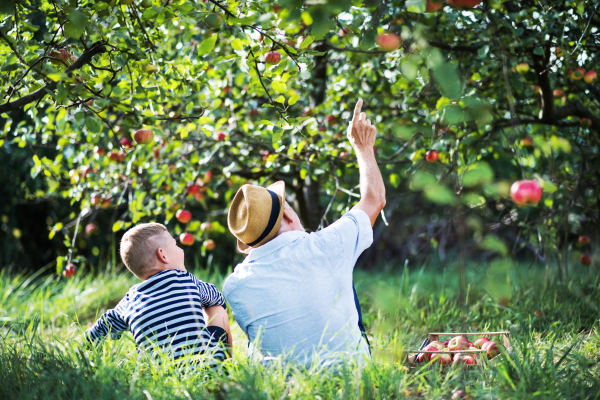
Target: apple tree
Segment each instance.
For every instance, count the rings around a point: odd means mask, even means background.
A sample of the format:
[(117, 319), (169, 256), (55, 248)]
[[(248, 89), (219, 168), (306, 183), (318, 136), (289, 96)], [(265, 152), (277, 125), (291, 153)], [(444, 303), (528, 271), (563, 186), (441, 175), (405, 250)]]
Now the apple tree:
[[(344, 134), (356, 100), (363, 97), (365, 110), (380, 132), (375, 151), (387, 186), (387, 205), (375, 229), (375, 244), (367, 255), (369, 263), (435, 256), (444, 261), (453, 250), (462, 261), (474, 253), (514, 256), (530, 251), (535, 260), (555, 259), (566, 274), (578, 234), (597, 236), (598, 217), (600, 100), (594, 69), (598, 62), (598, 3), (577, 0), (551, 4), (536, 1), (464, 0), (339, 1), (307, 2), (296, 0), (265, 1), (117, 0), (19, 0), (1, 5), (0, 44), (3, 98), (0, 107), (3, 145), (32, 148), (31, 175), (44, 177), (46, 188), (27, 195), (31, 198), (54, 196), (70, 199), (74, 212), (69, 220), (54, 222), (49, 234), (64, 236), (64, 252), (57, 265), (60, 271), (75, 255), (90, 253), (78, 247), (76, 238), (93, 220), (102, 218), (108, 230), (119, 232), (140, 221), (167, 222), (173, 234), (190, 233), (196, 249), (204, 254), (220, 242), (222, 260), (233, 261), (234, 240), (225, 232), (228, 202), (243, 183), (285, 180), (290, 198), (307, 229), (316, 230), (336, 219), (359, 199), (356, 160)], [(544, 190), (540, 200), (524, 207), (514, 203), (508, 194), (513, 181), (534, 180)], [(193, 211), (190, 222), (177, 222), (176, 213), (182, 209)]]

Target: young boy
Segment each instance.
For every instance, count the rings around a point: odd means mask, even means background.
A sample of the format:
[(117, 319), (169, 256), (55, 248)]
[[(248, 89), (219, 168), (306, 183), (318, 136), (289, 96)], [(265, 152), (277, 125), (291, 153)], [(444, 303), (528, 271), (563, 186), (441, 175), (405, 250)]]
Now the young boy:
[[(119, 339), (123, 331), (129, 328), (139, 349), (154, 351), (159, 350), (167, 353), (176, 360), (185, 357), (192, 360), (199, 360), (209, 355), (218, 360), (223, 360), (227, 357), (220, 342), (227, 344), (229, 356), (232, 348), (232, 339), (224, 297), (213, 284), (202, 282), (185, 270), (183, 250), (177, 246), (176, 241), (168, 232), (164, 225), (156, 223), (138, 224), (126, 232), (121, 241), (120, 252), (123, 262), (134, 275), (143, 281), (133, 286), (115, 308), (104, 313), (91, 328), (85, 332), (85, 338), (94, 345), (110, 333), (113, 339)], [(211, 359), (209, 364), (215, 365)]]

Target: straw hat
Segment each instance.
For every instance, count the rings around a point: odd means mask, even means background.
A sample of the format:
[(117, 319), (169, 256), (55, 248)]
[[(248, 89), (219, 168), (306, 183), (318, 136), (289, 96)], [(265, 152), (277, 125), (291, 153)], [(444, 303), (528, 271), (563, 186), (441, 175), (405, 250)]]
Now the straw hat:
[(231, 204), (228, 214), (228, 226), (230, 231), (238, 240), (238, 248), (241, 252), (248, 253), (250, 249), (258, 247), (274, 238), (279, 230), (283, 215), (285, 198), (285, 181), (279, 181), (265, 188), (259, 186), (247, 184), (242, 186), (237, 192)]

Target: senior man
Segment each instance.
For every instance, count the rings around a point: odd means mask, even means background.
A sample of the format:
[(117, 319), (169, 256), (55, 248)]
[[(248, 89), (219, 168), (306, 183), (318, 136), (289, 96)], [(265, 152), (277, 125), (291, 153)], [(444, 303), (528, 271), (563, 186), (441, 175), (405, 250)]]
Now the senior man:
[(337, 221), (318, 232), (306, 233), (297, 215), (285, 200), (285, 184), (282, 180), (265, 188), (252, 185), (244, 185), (238, 190), (229, 209), (228, 222), (229, 229), (238, 240), (238, 250), (249, 254), (226, 280), (223, 287), (223, 292), (229, 303), (234, 317), (250, 341), (250, 353), (256, 348), (265, 356), (282, 356), (287, 360), (308, 366), (315, 362), (324, 365), (338, 362), (344, 358), (362, 363), (365, 358), (370, 360), (370, 350), (362, 324), (360, 308), (353, 285), (352, 274), (357, 258), (373, 241), (372, 227), (385, 203), (385, 188), (374, 154), (376, 129), (361, 111), (363, 101), (358, 100), (347, 136), (356, 153), (360, 178), (360, 201)]

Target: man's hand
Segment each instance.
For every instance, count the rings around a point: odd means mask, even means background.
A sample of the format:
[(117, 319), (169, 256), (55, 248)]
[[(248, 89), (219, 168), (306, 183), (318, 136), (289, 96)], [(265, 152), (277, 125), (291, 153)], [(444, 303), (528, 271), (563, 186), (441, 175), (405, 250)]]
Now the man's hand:
[(348, 138), (356, 153), (358, 163), (360, 179), (360, 186), (361, 200), (352, 208), (364, 211), (370, 218), (372, 227), (385, 204), (385, 188), (379, 168), (375, 158), (373, 147), (375, 143), (376, 135), (376, 129), (366, 117), (365, 112), (361, 113), (361, 109), (363, 102), (360, 98), (356, 105), (353, 118), (348, 129)]
[(360, 148), (363, 149), (367, 148), (372, 149), (375, 143), (376, 135), (376, 129), (366, 117), (366, 113), (360, 111), (362, 110), (363, 100), (359, 99), (355, 107), (353, 118), (348, 128), (347, 136), (351, 144), (356, 150)]

